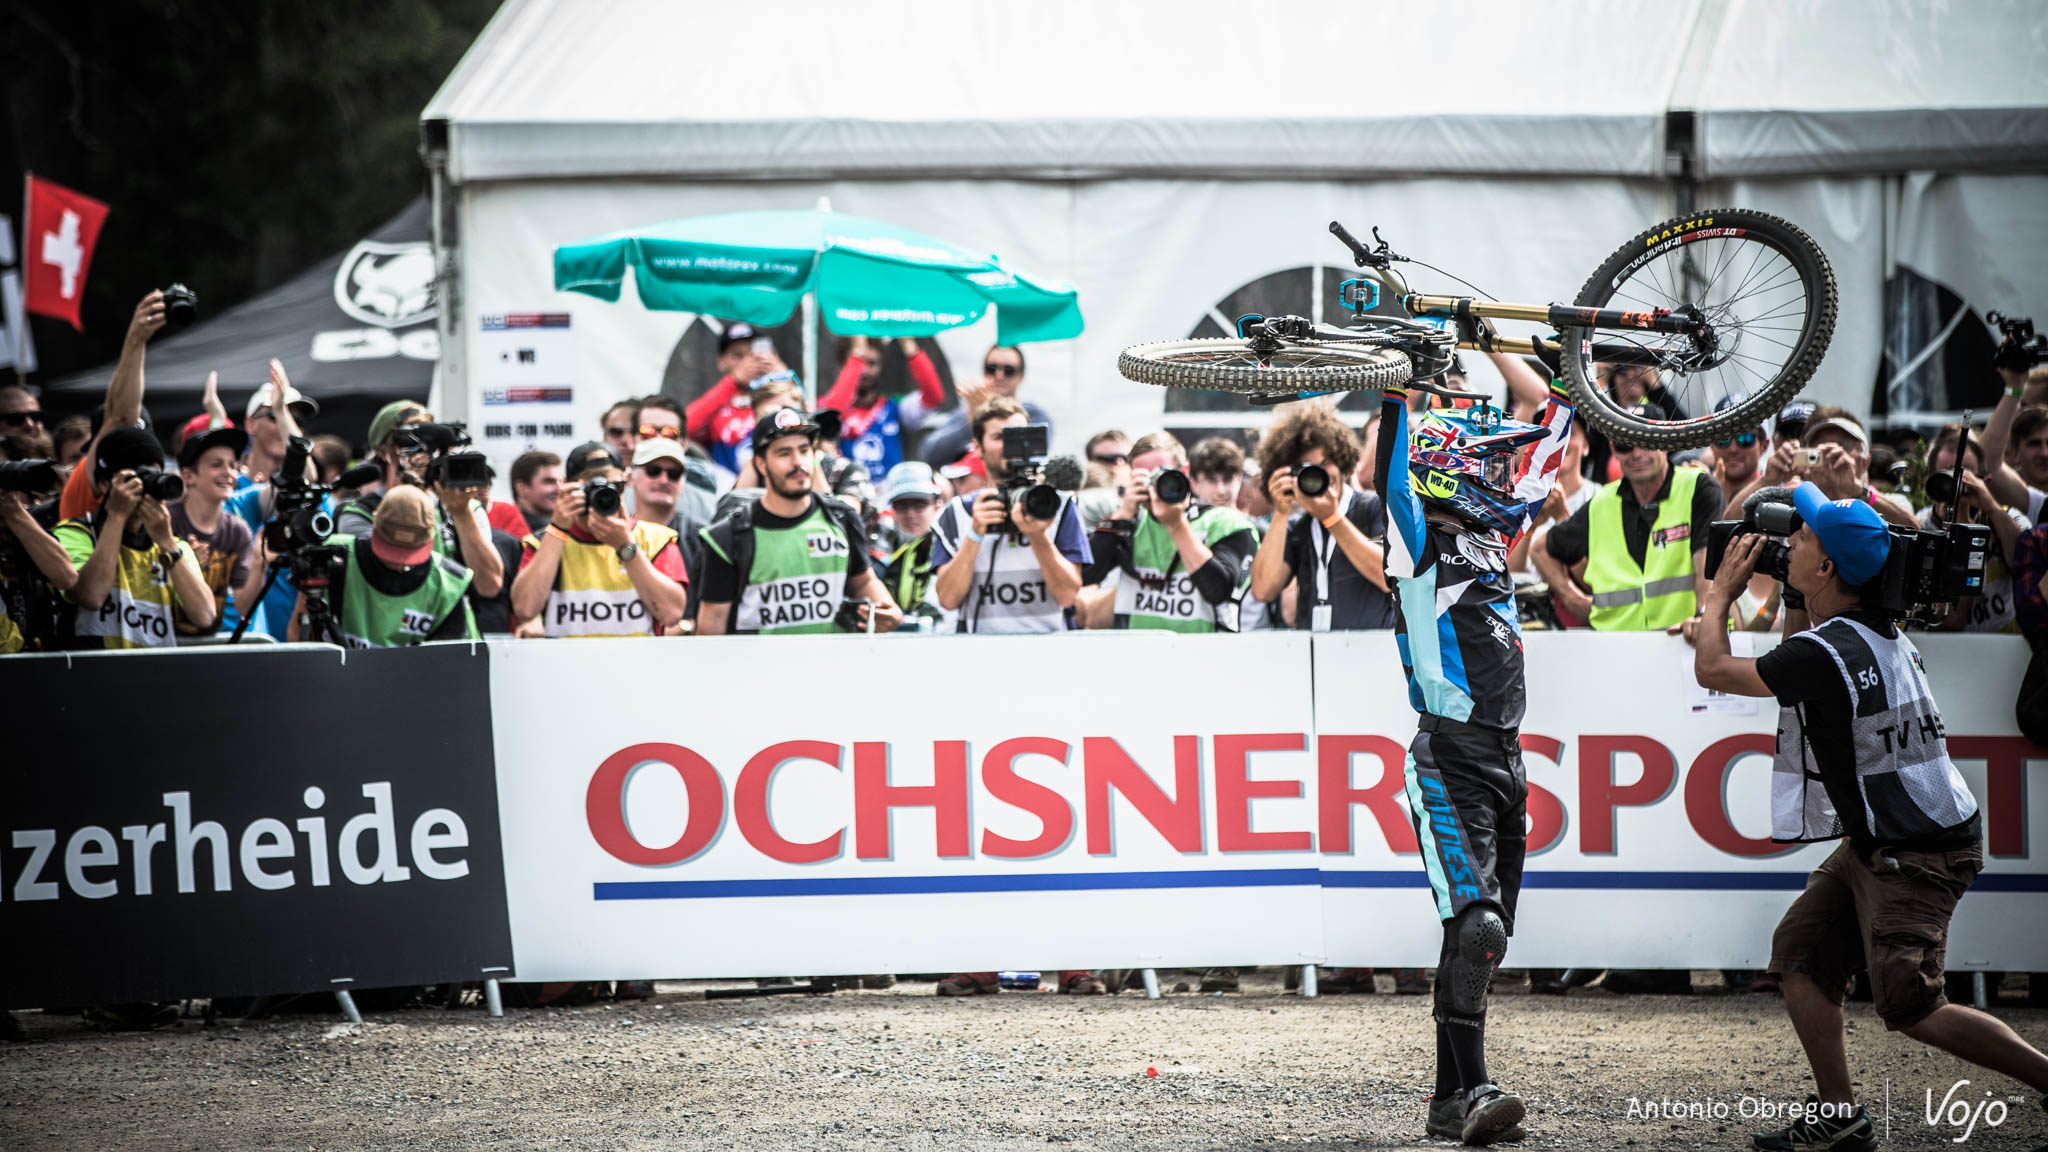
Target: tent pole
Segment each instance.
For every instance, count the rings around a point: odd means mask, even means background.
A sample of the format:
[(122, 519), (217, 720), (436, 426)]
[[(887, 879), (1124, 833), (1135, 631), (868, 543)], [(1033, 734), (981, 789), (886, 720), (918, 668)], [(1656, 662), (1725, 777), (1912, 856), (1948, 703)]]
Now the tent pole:
[(806, 411), (813, 411), (819, 394), (816, 383), (818, 356), (816, 333), (817, 320), (816, 307), (816, 292), (811, 292), (804, 295), (801, 310), (803, 329), (803, 349), (802, 394)]

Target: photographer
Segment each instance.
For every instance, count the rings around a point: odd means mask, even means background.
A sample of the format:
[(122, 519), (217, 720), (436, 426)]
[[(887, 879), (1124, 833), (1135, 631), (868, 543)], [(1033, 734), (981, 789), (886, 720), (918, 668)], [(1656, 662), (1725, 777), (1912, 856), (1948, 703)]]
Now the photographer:
[(1991, 545), (1982, 574), (1982, 585), (1976, 594), (1962, 597), (1939, 627), (1945, 631), (2018, 633), (2011, 563), (2019, 537), (2033, 525), (2017, 511), (2002, 507), (1983, 475), (1978, 444), (1973, 438), (1964, 454), (1960, 480), (1953, 471), (1959, 446), (1967, 430), (1963, 425), (1948, 425), (1939, 430), (1928, 449), (1925, 488), (1932, 502), (1917, 514), (1917, 525), (1923, 531), (1957, 520), (1991, 527)]
[[(2028, 369), (2013, 367), (2009, 361), (1998, 368), (2004, 383), (2004, 392), (1984, 431), (1981, 442), (1989, 469), (1982, 473), (1992, 492), (2006, 506), (2023, 512), (2032, 523), (2041, 523), (2048, 512), (2048, 405), (2023, 403), (2031, 378), (2048, 377), (2048, 365)], [(2009, 445), (2015, 460), (2007, 461)], [(2012, 354), (2001, 348), (2001, 357)]]
[(491, 540), (488, 516), (477, 497), (488, 489), (488, 479), (480, 475), (471, 482), (453, 480), (442, 473), (443, 461), (468, 442), (459, 425), (439, 425), (425, 408), (403, 401), (385, 406), (372, 421), (371, 432), (372, 451), (384, 471), (383, 492), (370, 492), (343, 506), (336, 516), (337, 530), (346, 535), (367, 536), (379, 504), (402, 485), (432, 492), (440, 507), (434, 549), (454, 559), (471, 573), (473, 594), (485, 599), (497, 597), (506, 581), (503, 562)]
[(32, 510), (32, 502), (56, 492), (64, 480), (52, 461), (10, 460), (10, 448), (0, 442), (0, 467), (7, 470), (0, 482), (0, 655), (20, 651), (54, 651), (63, 647), (69, 631), (62, 596), (74, 586), (78, 573), (64, 546), (50, 533), (55, 524), (56, 501), (43, 498)]
[[(519, 619), (539, 617), (547, 637), (658, 636), (673, 633), (685, 614), (687, 576), (675, 532), (664, 525), (635, 520), (624, 509), (626, 473), (608, 445), (590, 441), (569, 453), (565, 470), (570, 478), (559, 492), (550, 525), (527, 542), (513, 586), (514, 616)], [(642, 441), (643, 452), (662, 441)]]
[[(1772, 788), (1772, 840), (1784, 843), (1844, 840), (1813, 875), (1775, 929), (1769, 970), (1780, 976), (1786, 1007), (1811, 1066), (1822, 1114), (1801, 1118), (1788, 1129), (1756, 1136), (1756, 1148), (1875, 1148), (1872, 1120), (1856, 1105), (1843, 1040), (1843, 992), (1851, 976), (1867, 967), (1876, 1011), (1888, 1028), (2048, 1092), (2048, 1059), (1994, 1017), (1945, 1000), (1943, 960), (1947, 929), (1957, 902), (1983, 868), (1979, 806), (1945, 751), (1941, 720), (1915, 647), (1878, 606), (1892, 539), (1882, 518), (1863, 501), (1830, 498), (1808, 482), (1793, 493), (1801, 526), (1788, 542), (1787, 583), (1804, 597), (1804, 606), (1787, 610), (1783, 644), (1755, 660), (1732, 657), (1726, 632), (1708, 627), (1697, 632), (1696, 679), (1707, 689), (1751, 697), (1775, 697), (1781, 705)], [(1750, 532), (1731, 541), (1707, 594), (1707, 618), (1718, 619), (1749, 577), (1770, 537)]]
[[(134, 312), (93, 433), (94, 438), (81, 459), (81, 466), (73, 468), (60, 494), (59, 514), (62, 519), (84, 518), (99, 506), (98, 486), (104, 483), (87, 464), (96, 458), (98, 439), (114, 429), (132, 428), (147, 429), (149, 421), (142, 405), (146, 343), (166, 324), (166, 308), (161, 291), (153, 290), (142, 298)], [(148, 466), (161, 466), (162, 457)]]
[(1273, 425), (1258, 446), (1258, 464), (1276, 520), (1259, 544), (1251, 568), (1248, 600), (1281, 604), (1282, 616), (1293, 628), (1320, 631), (1383, 629), (1395, 626), (1395, 607), (1388, 588), (1382, 543), (1387, 527), (1384, 507), (1378, 494), (1360, 491), (1346, 483), (1359, 462), (1360, 447), (1351, 430), (1328, 405), (1312, 403), (1294, 405)]
[[(325, 545), (340, 550), (344, 561), (335, 567), (325, 593), (341, 643), (358, 648), (406, 647), (433, 640), (480, 639), (468, 599), (471, 575), (460, 564), (433, 549), (437, 511), (432, 498), (422, 489), (400, 486), (380, 501), (369, 533), (363, 536), (339, 533), (328, 538)], [(307, 596), (302, 592), (292, 613), (287, 638), (291, 640), (325, 641), (309, 625)]]
[(1175, 438), (1163, 431), (1142, 435), (1131, 447), (1132, 475), (1117, 515), (1101, 524), (1090, 539), (1092, 559), (1082, 570), (1085, 584), (1099, 584), (1113, 571), (1121, 571), (1114, 602), (1114, 628), (1135, 630), (1158, 629), (1190, 633), (1238, 631), (1238, 596), (1245, 585), (1250, 558), (1259, 543), (1256, 529), (1229, 503), (1219, 506), (1195, 501), (1185, 453)]
[(1022, 490), (1010, 487), (1012, 462), (1005, 459), (1004, 429), (1025, 429), (1029, 420), (1023, 407), (1006, 396), (989, 400), (974, 417), (972, 431), (992, 484), (975, 494), (956, 498), (944, 508), (933, 528), (936, 597), (942, 609), (959, 612), (958, 632), (1004, 634), (1060, 632), (1069, 628), (1065, 610), (1073, 606), (1082, 586), (1081, 567), (1092, 559), (1073, 498), (1063, 494), (1049, 519), (1034, 518), (1021, 505)]
[(703, 635), (831, 633), (836, 630), (888, 632), (900, 624), (902, 613), (872, 569), (865, 531), (858, 514), (843, 502), (814, 492), (818, 426), (796, 407), (783, 407), (767, 415), (755, 426), (755, 461), (767, 484), (757, 502), (744, 502), (699, 534), (707, 546), (697, 629)]
[(92, 459), (93, 492), (101, 506), (83, 517), (60, 522), (53, 535), (65, 548), (78, 576), (66, 596), (76, 605), (73, 648), (108, 649), (174, 647), (173, 606), (198, 628), (209, 629), (216, 621), (213, 598), (190, 551), (174, 533), (165, 502), (183, 489), (176, 476), (162, 473), (163, 451), (152, 433), (133, 427), (112, 429), (99, 437)]

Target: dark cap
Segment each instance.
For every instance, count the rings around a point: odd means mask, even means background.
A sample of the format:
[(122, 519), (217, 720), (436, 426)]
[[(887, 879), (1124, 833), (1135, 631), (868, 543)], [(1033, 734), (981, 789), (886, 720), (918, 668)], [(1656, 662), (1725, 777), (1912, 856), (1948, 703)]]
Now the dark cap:
[(819, 432), (819, 426), (803, 411), (794, 407), (785, 407), (777, 409), (764, 419), (757, 422), (753, 436), (755, 453), (764, 453), (773, 440), (790, 435), (801, 435), (814, 440)]
[(179, 448), (177, 455), (178, 464), (183, 468), (195, 467), (203, 453), (214, 447), (228, 447), (237, 460), (248, 447), (249, 437), (243, 429), (224, 427), (195, 435), (187, 436)]
[(94, 479), (103, 484), (123, 470), (146, 468), (162, 468), (165, 453), (153, 433), (140, 428), (126, 427), (107, 431), (100, 439), (94, 460)]
[(588, 441), (569, 451), (564, 462), (564, 475), (571, 480), (588, 469), (600, 467), (624, 468), (623, 463), (617, 452), (604, 442)]
[(758, 331), (751, 323), (740, 321), (729, 324), (719, 338), (718, 350), (721, 355), (734, 344), (749, 342), (759, 335)]
[(1731, 408), (1747, 399), (1748, 395), (1747, 391), (1736, 391), (1725, 396), (1714, 405), (1713, 412), (1717, 414)]
[(1777, 415), (1773, 431), (1779, 439), (1786, 435), (1798, 436), (1802, 433), (1818, 406), (1815, 402), (1801, 397), (1784, 406)]

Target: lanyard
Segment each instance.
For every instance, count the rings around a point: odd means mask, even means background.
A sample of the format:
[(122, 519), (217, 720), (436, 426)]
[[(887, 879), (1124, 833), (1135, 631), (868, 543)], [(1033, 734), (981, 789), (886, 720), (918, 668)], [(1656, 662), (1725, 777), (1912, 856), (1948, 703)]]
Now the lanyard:
[[(1330, 603), (1329, 587), (1331, 562), (1335, 548), (1334, 535), (1325, 531), (1321, 523), (1311, 518), (1312, 547), (1317, 553), (1319, 561), (1316, 576), (1316, 604), (1323, 605)], [(1348, 489), (1338, 515), (1347, 517), (1352, 503), (1359, 495), (1355, 489)]]

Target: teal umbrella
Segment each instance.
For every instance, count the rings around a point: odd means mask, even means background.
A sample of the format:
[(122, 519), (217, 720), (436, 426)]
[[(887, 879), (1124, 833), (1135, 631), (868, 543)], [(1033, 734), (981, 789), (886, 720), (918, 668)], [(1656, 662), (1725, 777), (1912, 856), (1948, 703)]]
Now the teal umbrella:
[(827, 327), (836, 334), (878, 337), (920, 337), (976, 322), (992, 304), (997, 308), (998, 342), (1006, 344), (1072, 338), (1084, 329), (1074, 290), (1042, 285), (988, 258), (912, 231), (881, 222), (821, 210), (748, 212), (682, 219), (557, 247), (554, 259), (555, 287), (616, 303), (629, 265), (642, 303), (650, 309), (695, 312), (771, 326), (786, 322), (807, 294), (815, 292)]

